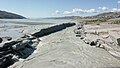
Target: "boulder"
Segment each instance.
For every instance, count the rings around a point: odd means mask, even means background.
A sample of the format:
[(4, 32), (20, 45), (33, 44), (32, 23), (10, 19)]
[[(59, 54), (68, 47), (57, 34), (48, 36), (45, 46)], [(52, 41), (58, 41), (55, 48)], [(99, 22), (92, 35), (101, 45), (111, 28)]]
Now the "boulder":
[(90, 44), (90, 38), (89, 40), (86, 36), (83, 40), (86, 44)]
[(91, 46), (96, 46), (98, 41), (96, 40), (92, 40), (90, 43)]
[(7, 37), (5, 38), (9, 41), (12, 40), (12, 37)]
[(33, 43), (32, 46), (35, 47), (39, 44), (40, 40), (39, 38), (32, 40)]
[(120, 38), (117, 38), (118, 45), (120, 46)]
[(12, 64), (14, 63), (12, 57), (14, 56), (10, 54), (5, 56), (1, 58), (0, 59), (0, 68), (6, 68)]
[(3, 40), (0, 36), (0, 42), (1, 44)]
[(34, 49), (30, 48), (25, 48), (24, 50), (20, 50), (19, 52), (19, 54), (20, 52), (19, 57), (25, 59), (26, 58), (34, 52)]
[(7, 41), (13, 40), (12, 39), (12, 37), (8, 36), (2, 38), (5, 39)]
[(25, 46), (29, 45), (30, 41), (31, 40), (24, 40), (20, 43), (18, 43), (12, 46), (12, 49), (17, 50), (19, 50), (25, 48)]

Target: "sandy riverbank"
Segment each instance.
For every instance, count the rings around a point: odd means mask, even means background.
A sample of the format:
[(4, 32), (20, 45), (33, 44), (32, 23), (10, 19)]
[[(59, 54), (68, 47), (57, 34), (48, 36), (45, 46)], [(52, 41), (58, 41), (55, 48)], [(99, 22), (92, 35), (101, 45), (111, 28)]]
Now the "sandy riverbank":
[(74, 34), (74, 29), (76, 28), (74, 25), (73, 27), (67, 28), (64, 30), (60, 31), (56, 33), (51, 34), (47, 36), (41, 37), (42, 39), (37, 47), (37, 50), (31, 55), (26, 59), (24, 60), (22, 60), (16, 63), (12, 66), (10, 68), (41, 68), (87, 68), (108, 67), (120, 67), (120, 61), (111, 55), (106, 51), (105, 50), (100, 48), (92, 47), (90, 45), (86, 44), (78, 37)]
[[(40, 37), (39, 36), (40, 41), (36, 40), (36, 39), (31, 41), (34, 42), (35, 40), (35, 45), (36, 47), (35, 51), (31, 51), (34, 53), (31, 53), (29, 57), (25, 59), (19, 59), (19, 61), (9, 67), (10, 68), (89, 68), (106, 67), (120, 67), (120, 60), (117, 59), (111, 55), (105, 50), (101, 48), (97, 48), (89, 45), (90, 44), (87, 44), (82, 40), (78, 37), (77, 38), (75, 32), (74, 34), (74, 29), (76, 29), (76, 26), (71, 26), (73, 27), (66, 27), (66, 29), (64, 28), (60, 31), (53, 33), (50, 34), (46, 36)], [(9, 25), (5, 24), (7, 25), (1, 25), (1, 29), (2, 28), (0, 32), (7, 32), (9, 31), (4, 31), (5, 29), (8, 30), (13, 30), (11, 35), (11, 31), (10, 33), (6, 33), (7, 35), (12, 36), (12, 35), (17, 38), (19, 37), (15, 36), (16, 33), (13, 32), (16, 31), (23, 36), (26, 34), (30, 35), (37, 32), (39, 33), (41, 29), (44, 29), (53, 26), (53, 24), (37, 25), (19, 25), (15, 24)], [(30, 37), (26, 38), (26, 36), (23, 40), (24, 42), (21, 42), (21, 44), (26, 44), (26, 40), (26, 39), (30, 39)], [(89, 25), (85, 25), (86, 28)], [(29, 52), (27, 53), (32, 52), (28, 49)], [(20, 35), (16, 34), (19, 36), (20, 39)], [(34, 44), (34, 43), (30, 45), (30, 46)], [(20, 50), (20, 52), (22, 51), (24, 50)], [(38, 45), (36, 45), (37, 42)], [(10, 27), (12, 28), (7, 28)], [(55, 26), (54, 28), (56, 28)], [(57, 29), (59, 29), (58, 27)], [(26, 47), (28, 48), (30, 47)]]

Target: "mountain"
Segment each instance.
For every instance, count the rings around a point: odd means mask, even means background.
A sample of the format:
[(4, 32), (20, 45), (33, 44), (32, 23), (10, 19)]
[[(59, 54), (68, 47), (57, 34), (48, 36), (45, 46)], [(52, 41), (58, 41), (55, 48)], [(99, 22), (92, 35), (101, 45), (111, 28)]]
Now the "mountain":
[(20, 15), (8, 12), (4, 11), (1, 11), (0, 9), (0, 19), (24, 19), (27, 18)]
[(48, 19), (80, 19), (82, 17), (78, 16), (66, 16), (64, 17), (57, 17), (45, 18)]
[(120, 12), (105, 12), (107, 13), (103, 13), (93, 16), (89, 16), (84, 18), (107, 18), (111, 19), (116, 18), (120, 18)]
[(120, 12), (107, 12), (109, 13), (104, 13), (96, 15), (98, 17), (106, 17), (115, 18), (119, 18), (120, 16)]

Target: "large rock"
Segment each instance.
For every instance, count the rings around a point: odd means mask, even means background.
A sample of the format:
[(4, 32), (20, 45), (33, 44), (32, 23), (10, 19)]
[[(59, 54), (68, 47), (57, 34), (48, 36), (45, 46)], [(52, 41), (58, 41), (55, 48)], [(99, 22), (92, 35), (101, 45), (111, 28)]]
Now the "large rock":
[(47, 28), (40, 30), (40, 31), (33, 34), (31, 35), (35, 37), (40, 37), (51, 34), (52, 33), (56, 33), (54, 32), (60, 31), (66, 28), (67, 27), (74, 26), (76, 24), (74, 23), (62, 23), (64, 24), (57, 25)]
[(1, 44), (3, 40), (0, 36), (0, 42)]
[(120, 38), (118, 38), (117, 40), (119, 47), (120, 45)]
[(37, 40), (33, 42), (31, 41), (33, 40), (28, 40), (28, 38), (19, 38), (19, 39), (12, 41), (5, 42), (0, 44), (0, 68), (6, 68), (10, 65), (17, 61), (18, 61), (19, 58), (23, 58), (24, 59), (28, 57), (28, 56), (32, 54), (35, 49), (32, 45), (33, 43), (37, 42), (36, 46), (39, 42), (38, 40)]
[(13, 55), (10, 54), (5, 56), (1, 58), (0, 59), (0, 68), (6, 68), (10, 65), (14, 63), (14, 60), (12, 59)]
[(20, 50), (19, 52), (19, 54), (20, 52), (19, 57), (25, 59), (26, 58), (34, 52), (34, 49), (30, 48), (25, 48), (24, 50)]

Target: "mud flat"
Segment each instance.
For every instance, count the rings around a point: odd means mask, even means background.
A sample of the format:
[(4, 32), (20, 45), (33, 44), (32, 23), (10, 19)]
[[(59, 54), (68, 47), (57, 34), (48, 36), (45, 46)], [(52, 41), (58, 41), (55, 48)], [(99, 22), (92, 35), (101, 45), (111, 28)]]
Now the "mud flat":
[(81, 41), (80, 37), (76, 37), (76, 34), (74, 33), (74, 29), (76, 29), (76, 26), (72, 26), (58, 32), (50, 34), (46, 36), (42, 37), (41, 38), (40, 36), (41, 40), (37, 46), (37, 49), (27, 58), (23, 60), (17, 62), (13, 65), (8, 68), (97, 68), (112, 67), (110, 68), (116, 67), (120, 68), (120, 60), (117, 59), (108, 53), (105, 49), (93, 47), (88, 44), (86, 44), (82, 39)]

